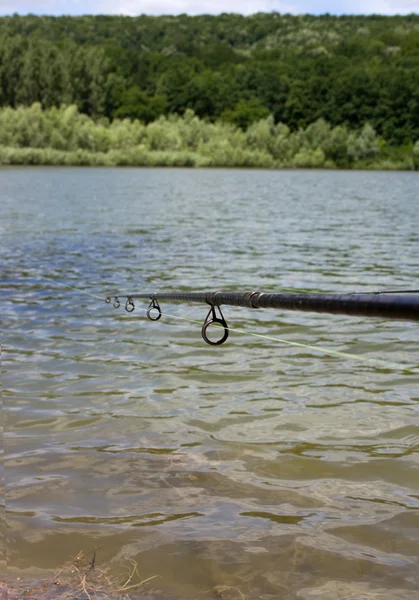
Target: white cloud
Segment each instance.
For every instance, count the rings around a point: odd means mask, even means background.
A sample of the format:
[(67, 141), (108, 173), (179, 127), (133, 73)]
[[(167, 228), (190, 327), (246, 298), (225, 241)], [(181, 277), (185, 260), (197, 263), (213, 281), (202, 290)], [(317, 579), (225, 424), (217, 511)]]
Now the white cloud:
[(227, 3), (223, 0), (102, 0), (98, 0), (95, 11), (101, 11), (105, 13), (134, 15), (145, 14), (151, 14), (155, 15), (168, 14), (174, 15), (184, 13), (192, 15), (203, 14), (219, 14), (225, 12), (239, 13), (247, 15), (259, 12), (267, 12), (276, 11), (282, 13), (299, 14), (303, 13), (316, 14), (328, 13), (335, 14), (406, 14), (419, 11), (419, 0), (292, 0), (288, 1), (276, 0), (231, 0)]
[(337, 3), (344, 10), (341, 12), (356, 14), (379, 14), (383, 15), (408, 14), (419, 11), (419, 0), (348, 0), (343, 2)]
[(414, 12), (419, 12), (419, 0), (231, 0), (227, 3), (223, 0), (91, 0), (88, 4), (82, 0), (0, 0), (0, 14), (11, 14), (15, 12), (26, 14), (30, 12), (37, 14), (124, 14), (129, 15), (150, 14), (154, 15), (169, 14), (174, 15), (184, 13), (192, 15), (201, 14), (219, 14), (223, 12), (234, 12), (244, 14), (276, 11), (282, 13), (299, 14), (303, 13), (320, 14), (328, 12), (332, 14), (408, 14)]
[(40, 13), (44, 14), (49, 11), (51, 12), (55, 10), (56, 4), (55, 0), (0, 0), (0, 14), (11, 14), (15, 13), (22, 14), (33, 13), (35, 14)]
[(141, 14), (160, 15), (164, 14), (171, 15), (176, 15), (185, 13), (190, 15), (207, 14), (220, 14), (224, 12), (234, 13), (238, 13), (246, 15), (258, 12), (268, 12), (277, 11), (283, 13), (289, 13), (296, 14), (300, 12), (297, 4), (275, 0), (230, 0), (227, 5), (225, 0), (117, 0), (116, 2), (111, 0), (104, 0), (101, 4), (102, 10), (106, 13), (131, 15), (132, 16)]

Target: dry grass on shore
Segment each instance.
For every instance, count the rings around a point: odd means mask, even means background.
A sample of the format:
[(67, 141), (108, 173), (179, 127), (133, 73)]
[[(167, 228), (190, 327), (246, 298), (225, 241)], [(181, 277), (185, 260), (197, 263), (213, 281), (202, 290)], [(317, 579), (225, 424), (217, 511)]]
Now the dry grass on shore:
[[(0, 578), (0, 600), (167, 600), (168, 596), (162, 594), (161, 590), (153, 588), (151, 582), (159, 579), (159, 574), (146, 578), (141, 578), (135, 561), (131, 561), (127, 567), (127, 573), (123, 578), (111, 577), (109, 571), (98, 566), (95, 551), (89, 559), (81, 550), (75, 558), (61, 568), (52, 578), (34, 581), (19, 581), (11, 582)], [(207, 591), (210, 598), (216, 600), (246, 600), (244, 594), (236, 587), (224, 585), (219, 585)]]
[(26, 584), (11, 583), (0, 579), (0, 598), (6, 600), (28, 599), (34, 600), (129, 600), (141, 598), (151, 600), (153, 595), (145, 590), (145, 585), (157, 578), (157, 575), (142, 580), (137, 569), (137, 564), (132, 560), (127, 576), (123, 580), (110, 577), (108, 571), (97, 566), (95, 551), (90, 560), (81, 552), (70, 562), (62, 567), (58, 573), (50, 580), (43, 580)]

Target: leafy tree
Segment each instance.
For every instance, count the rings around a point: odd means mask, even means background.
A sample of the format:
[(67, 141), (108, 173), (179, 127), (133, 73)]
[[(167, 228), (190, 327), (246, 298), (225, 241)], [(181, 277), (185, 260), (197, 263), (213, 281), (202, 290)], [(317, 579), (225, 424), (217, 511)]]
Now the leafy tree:
[(356, 160), (369, 158), (373, 158), (379, 151), (379, 143), (377, 135), (371, 124), (366, 123), (359, 134), (352, 133), (348, 136), (347, 145), (347, 153), (350, 160)]
[(269, 115), (269, 111), (258, 98), (252, 98), (249, 100), (239, 100), (232, 109), (227, 109), (222, 113), (221, 118), (222, 120), (236, 125), (242, 129), (247, 129), (248, 126), (255, 122), (265, 118)]
[(165, 97), (160, 95), (149, 96), (137, 86), (133, 86), (121, 93), (121, 104), (113, 113), (116, 118), (126, 118), (137, 119), (146, 123), (152, 122), (165, 112), (166, 104), (167, 103)]

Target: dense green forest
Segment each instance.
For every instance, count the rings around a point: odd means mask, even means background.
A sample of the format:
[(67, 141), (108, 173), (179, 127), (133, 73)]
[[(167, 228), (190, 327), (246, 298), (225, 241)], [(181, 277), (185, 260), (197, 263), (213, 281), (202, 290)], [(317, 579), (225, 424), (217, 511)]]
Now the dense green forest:
[[(255, 123), (270, 123), (271, 128), (286, 127), (292, 136), (320, 122), (334, 132), (337, 128), (360, 136), (367, 125), (373, 129), (383, 161), (391, 155), (384, 147), (398, 149), (397, 156), (414, 157), (413, 149), (419, 138), (419, 16), (297, 16), (261, 13), (247, 17), (235, 14), (188, 16), (133, 17), (107, 16), (62, 17), (14, 16), (0, 18), (0, 106), (14, 108), (40, 103), (43, 109), (74, 105), (80, 113), (109, 128), (111, 120), (137, 119), (145, 126), (162, 117), (192, 111), (199, 122), (229, 124), (245, 135)], [(331, 159), (336, 164), (351, 163), (350, 152)]]

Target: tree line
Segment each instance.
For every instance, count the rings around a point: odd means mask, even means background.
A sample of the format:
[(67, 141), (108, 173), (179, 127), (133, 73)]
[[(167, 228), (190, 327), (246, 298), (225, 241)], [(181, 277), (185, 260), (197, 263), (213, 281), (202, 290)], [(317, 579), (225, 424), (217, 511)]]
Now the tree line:
[(350, 130), (345, 126), (333, 126), (321, 118), (306, 127), (293, 131), (284, 123), (275, 123), (272, 115), (251, 123), (245, 130), (227, 121), (212, 122), (199, 118), (190, 108), (181, 116), (174, 114), (161, 117), (147, 124), (138, 120), (124, 119), (92, 118), (79, 112), (75, 105), (42, 109), (39, 102), (30, 107), (0, 108), (0, 164), (57, 164), (123, 166), (215, 166), (274, 168), (349, 168), (412, 169), (419, 168), (419, 140), (413, 145), (397, 148), (391, 147), (368, 123), (358, 130)]

